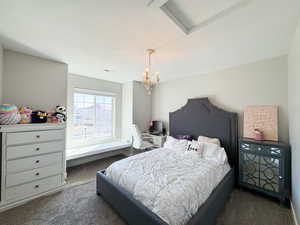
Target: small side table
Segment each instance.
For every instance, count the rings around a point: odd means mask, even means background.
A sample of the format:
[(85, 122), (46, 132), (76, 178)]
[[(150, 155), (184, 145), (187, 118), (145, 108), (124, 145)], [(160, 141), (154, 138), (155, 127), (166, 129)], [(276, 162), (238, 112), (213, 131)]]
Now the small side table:
[(239, 146), (239, 185), (277, 198), (283, 203), (289, 198), (291, 182), (291, 163), (290, 146), (281, 142), (263, 141), (256, 141), (251, 139), (241, 138)]

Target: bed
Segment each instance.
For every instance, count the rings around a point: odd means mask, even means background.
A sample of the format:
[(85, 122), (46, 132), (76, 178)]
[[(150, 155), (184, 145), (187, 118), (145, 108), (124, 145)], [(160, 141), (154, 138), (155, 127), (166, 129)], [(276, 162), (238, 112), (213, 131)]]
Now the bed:
[[(231, 167), (226, 174), (216, 186), (205, 201), (199, 207), (193, 215), (185, 224), (188, 225), (211, 225), (215, 224), (217, 219), (232, 191), (237, 177), (238, 156), (237, 143), (237, 114), (225, 111), (216, 107), (209, 102), (208, 98), (202, 98), (198, 99), (189, 99), (186, 105), (178, 110), (169, 114), (169, 124), (170, 136), (176, 137), (177, 135), (190, 134), (195, 140), (199, 136), (215, 137), (220, 139), (222, 146), (225, 150), (227, 155), (228, 161)], [(168, 225), (165, 219), (163, 219), (147, 207), (132, 194), (128, 189), (118, 184), (108, 177), (105, 170), (97, 172), (97, 194), (102, 196), (104, 200), (108, 202), (129, 225)], [(138, 155), (134, 157), (143, 157)]]

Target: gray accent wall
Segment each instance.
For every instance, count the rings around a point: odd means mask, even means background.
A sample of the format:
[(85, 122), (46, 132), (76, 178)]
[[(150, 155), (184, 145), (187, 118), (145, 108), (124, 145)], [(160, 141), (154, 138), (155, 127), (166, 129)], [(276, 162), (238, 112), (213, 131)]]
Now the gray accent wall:
[(296, 31), (295, 36), (292, 42), (289, 57), (288, 70), (289, 68), (288, 83), (288, 92), (289, 114), (290, 142), (292, 149), (292, 201), (295, 212), (299, 224), (300, 221), (300, 175), (299, 177), (300, 169), (300, 86), (299, 88), (300, 82), (300, 22)]
[(36, 109), (50, 110), (55, 108), (55, 106), (60, 104), (66, 106), (67, 100), (67, 74), (68, 68), (67, 64), (62, 63), (28, 55), (8, 50), (4, 50), (4, 59), (3, 64), (4, 68), (3, 75), (3, 103), (14, 104), (21, 106), (30, 106)]
[(152, 119), (163, 120), (167, 125), (169, 113), (178, 109), (186, 104), (188, 98), (208, 97), (216, 105), (226, 110), (239, 113), (240, 134), (242, 134), (243, 114), (244, 107), (250, 105), (279, 105), (279, 136), (282, 141), (289, 142), (288, 115), (287, 90), (287, 56), (283, 56), (275, 58), (245, 65), (219, 72), (207, 74), (201, 74), (189, 77), (161, 83), (154, 90), (152, 101)]

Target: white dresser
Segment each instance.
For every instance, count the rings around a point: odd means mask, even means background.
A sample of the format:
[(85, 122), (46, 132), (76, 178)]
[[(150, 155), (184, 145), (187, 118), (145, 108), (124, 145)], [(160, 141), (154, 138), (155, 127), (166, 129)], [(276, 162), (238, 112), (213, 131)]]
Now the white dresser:
[(34, 198), (61, 190), (65, 182), (66, 173), (65, 152), (65, 124), (25, 124), (23, 125), (0, 126), (1, 146), (1, 188), (0, 211), (2, 211), (23, 203)]

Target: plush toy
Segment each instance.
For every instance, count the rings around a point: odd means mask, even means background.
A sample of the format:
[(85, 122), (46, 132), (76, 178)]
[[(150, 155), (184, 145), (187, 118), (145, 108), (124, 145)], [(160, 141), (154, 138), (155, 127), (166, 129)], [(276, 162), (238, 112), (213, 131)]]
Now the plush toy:
[(47, 122), (50, 123), (59, 123), (59, 122), (58, 118), (54, 115), (55, 111), (53, 110), (49, 111), (46, 113), (48, 114), (47, 118)]
[(33, 111), (31, 115), (31, 122), (34, 123), (46, 123), (47, 121), (47, 114), (48, 116), (47, 112), (39, 110), (35, 110), (37, 111)]
[(19, 111), (21, 118), (20, 123), (23, 124), (29, 123), (31, 122), (31, 118), (32, 110), (28, 107), (22, 107)]
[(56, 116), (51, 116), (49, 117), (48, 118), (48, 123), (60, 123), (59, 117), (58, 119)]
[(17, 124), (20, 120), (21, 118), (16, 105), (8, 104), (2, 104), (4, 105), (0, 105), (0, 124), (3, 125), (12, 125)]
[(53, 115), (57, 118), (58, 118), (58, 121), (61, 122), (66, 122), (67, 119), (66, 114), (66, 108), (63, 106), (59, 105), (57, 106), (56, 107), (56, 111)]

